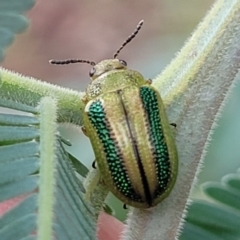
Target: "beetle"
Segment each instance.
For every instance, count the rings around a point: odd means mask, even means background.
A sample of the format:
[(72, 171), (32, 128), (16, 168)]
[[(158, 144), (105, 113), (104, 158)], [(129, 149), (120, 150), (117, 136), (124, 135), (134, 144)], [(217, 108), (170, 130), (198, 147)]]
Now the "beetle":
[(87, 88), (83, 100), (85, 104), (84, 117), (84, 125), (83, 130), (90, 140), (95, 154), (97, 165), (99, 169), (101, 179), (110, 191), (125, 204), (139, 208), (149, 208), (155, 206), (169, 195), (175, 183), (178, 169), (178, 158), (176, 146), (170, 125), (165, 110), (163, 102), (159, 93), (155, 88), (151, 86), (151, 80), (147, 80), (137, 71), (128, 69), (126, 61), (116, 58), (124, 46), (132, 40), (137, 34), (143, 25), (143, 21), (140, 21), (135, 30), (120, 47), (114, 55), (113, 59), (104, 60), (96, 64), (92, 61), (75, 59), (63, 60), (64, 61), (51, 60), (51, 64), (87, 63), (93, 66), (89, 74), (92, 81)]

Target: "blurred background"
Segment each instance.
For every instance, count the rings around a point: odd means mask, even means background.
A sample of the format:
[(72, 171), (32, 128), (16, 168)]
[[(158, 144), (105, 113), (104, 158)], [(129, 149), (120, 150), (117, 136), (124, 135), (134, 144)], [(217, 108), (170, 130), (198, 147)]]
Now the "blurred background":
[[(6, 51), (6, 55), (2, 64), (5, 68), (52, 83), (83, 92), (89, 82), (88, 74), (91, 66), (84, 64), (75, 64), (63, 66), (49, 65), (48, 60), (55, 59), (79, 58), (97, 62), (103, 59), (112, 58), (115, 52), (132, 32), (141, 18), (145, 21), (142, 29), (135, 39), (120, 52), (119, 58), (126, 60), (130, 68), (138, 70), (147, 78), (153, 78), (160, 73), (180, 49), (200, 21), (211, 7), (213, 0), (201, 0), (197, 1), (187, 0), (178, 1), (168, 0), (123, 0), (119, 1), (103, 0), (99, 1), (75, 0), (38, 0), (34, 8), (26, 14), (31, 21), (28, 30), (22, 34), (16, 36), (16, 40)], [(210, 144), (202, 172), (199, 177), (199, 184), (208, 181), (218, 181), (227, 173), (235, 172), (240, 165), (239, 141), (240, 137), (240, 111), (238, 111), (240, 104), (240, 80), (230, 94), (227, 103), (218, 122), (218, 126), (215, 130)], [(71, 153), (90, 167), (94, 157), (90, 144), (87, 138), (74, 128), (61, 126), (60, 130), (64, 136), (72, 142), (73, 146), (68, 149)], [(195, 197), (200, 196), (199, 185), (194, 192)], [(120, 206), (120, 212), (124, 211)], [(120, 219), (125, 218), (120, 215)]]

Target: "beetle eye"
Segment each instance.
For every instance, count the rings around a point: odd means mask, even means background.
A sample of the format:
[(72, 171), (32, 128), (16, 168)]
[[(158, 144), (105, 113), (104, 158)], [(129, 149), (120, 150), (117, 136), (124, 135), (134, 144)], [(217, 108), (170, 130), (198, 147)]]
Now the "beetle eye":
[(119, 60), (119, 61), (123, 66), (127, 66), (127, 62), (123, 60)]
[(91, 77), (95, 74), (96, 70), (94, 67), (90, 70), (89, 75)]

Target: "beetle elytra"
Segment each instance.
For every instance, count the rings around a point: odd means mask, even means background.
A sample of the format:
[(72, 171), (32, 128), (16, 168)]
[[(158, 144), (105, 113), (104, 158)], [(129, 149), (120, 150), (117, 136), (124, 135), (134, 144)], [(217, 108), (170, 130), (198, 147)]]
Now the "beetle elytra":
[(56, 64), (66, 64), (80, 62), (84, 62), (93, 66), (90, 72), (90, 76), (92, 81), (87, 88), (83, 100), (85, 104), (84, 117), (84, 131), (90, 140), (95, 154), (97, 165), (100, 171), (100, 178), (112, 193), (126, 204), (138, 208), (147, 208), (155, 206), (169, 195), (175, 183), (178, 169), (178, 160), (177, 151), (171, 127), (166, 114), (163, 102), (159, 93), (156, 89), (151, 86), (151, 81), (145, 79), (139, 72), (128, 69), (125, 61), (117, 59), (118, 54), (124, 46), (134, 38), (141, 28), (143, 21), (140, 21), (135, 31), (131, 34), (114, 55), (113, 59), (104, 60), (96, 64), (94, 62), (86, 60), (71, 60), (58, 61), (52, 60), (51, 63)]

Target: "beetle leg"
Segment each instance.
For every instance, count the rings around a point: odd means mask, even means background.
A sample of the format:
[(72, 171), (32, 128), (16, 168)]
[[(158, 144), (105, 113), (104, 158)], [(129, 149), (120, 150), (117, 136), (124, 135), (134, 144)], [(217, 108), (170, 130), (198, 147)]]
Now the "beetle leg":
[(151, 85), (152, 83), (152, 78), (151, 80), (150, 78), (146, 80), (147, 84)]
[(93, 193), (100, 180), (100, 173), (98, 169), (91, 169), (88, 174), (85, 180), (84, 181), (84, 187), (86, 191), (85, 194), (85, 199), (90, 202), (91, 198), (91, 196)]
[(88, 137), (88, 135), (85, 127), (83, 126), (82, 125), (81, 129), (84, 135)]
[(124, 202), (123, 207), (123, 209), (126, 209), (124, 210), (128, 209), (126, 204)]
[(95, 159), (92, 163), (92, 168), (96, 169), (97, 168), (96, 165), (96, 161)]
[(177, 124), (175, 123), (171, 123), (169, 124), (175, 128), (177, 127)]
[(105, 186), (106, 186), (106, 185), (103, 179), (101, 178), (100, 177), (99, 183)]
[(84, 104), (88, 103), (87, 102), (87, 96), (85, 95), (83, 95), (81, 99)]

